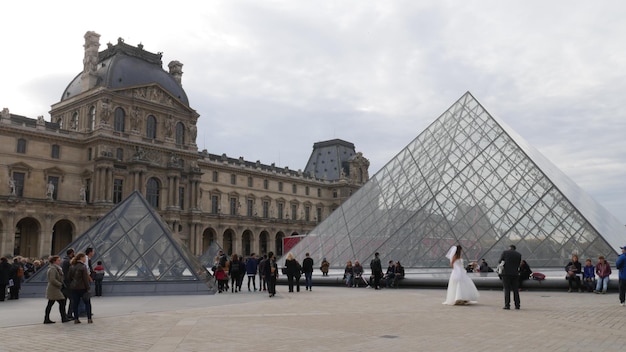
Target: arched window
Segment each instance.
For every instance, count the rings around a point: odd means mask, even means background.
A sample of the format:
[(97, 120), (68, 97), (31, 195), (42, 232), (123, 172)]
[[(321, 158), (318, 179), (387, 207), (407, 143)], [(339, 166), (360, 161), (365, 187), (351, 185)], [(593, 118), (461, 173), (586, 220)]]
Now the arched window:
[(157, 126), (156, 119), (153, 115), (149, 115), (147, 119), (146, 126), (146, 137), (150, 139), (156, 139), (156, 132)]
[(89, 108), (88, 123), (88, 128), (91, 132), (92, 131), (95, 129), (95, 120), (96, 110), (94, 106), (93, 106)]
[(184, 143), (184, 139), (185, 129), (183, 124), (181, 123), (183, 122), (178, 122), (176, 125), (176, 144), (179, 145), (183, 145)]
[(124, 132), (125, 130), (125, 112), (122, 108), (118, 107), (115, 111), (114, 124), (114, 130), (120, 132)]
[(149, 179), (148, 179), (146, 187), (146, 199), (147, 201), (153, 208), (158, 209), (159, 207), (159, 201), (160, 185), (158, 179), (157, 179), (153, 177)]

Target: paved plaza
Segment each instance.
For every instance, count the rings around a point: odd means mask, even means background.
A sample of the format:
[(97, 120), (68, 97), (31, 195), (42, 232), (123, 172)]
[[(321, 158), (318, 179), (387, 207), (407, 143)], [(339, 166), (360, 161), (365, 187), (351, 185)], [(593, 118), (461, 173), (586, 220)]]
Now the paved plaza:
[[(619, 305), (617, 292), (604, 295), (533, 290), (521, 292), (522, 310), (503, 310), (503, 293), (499, 290), (482, 290), (479, 304), (468, 306), (442, 306), (446, 290), (411, 288), (374, 290), (370, 288), (315, 287), (311, 292), (288, 293), (286, 286), (279, 286), (277, 295), (270, 299), (266, 294), (246, 292), (196, 296), (93, 297), (94, 324), (57, 323), (42, 325), (46, 299), (32, 298), (0, 302), (0, 351), (49, 351), (88, 350), (98, 351), (243, 351), (248, 350), (291, 351), (529, 351), (619, 351), (626, 345), (626, 308)], [(51, 316), (53, 320), (60, 321), (56, 305)]]

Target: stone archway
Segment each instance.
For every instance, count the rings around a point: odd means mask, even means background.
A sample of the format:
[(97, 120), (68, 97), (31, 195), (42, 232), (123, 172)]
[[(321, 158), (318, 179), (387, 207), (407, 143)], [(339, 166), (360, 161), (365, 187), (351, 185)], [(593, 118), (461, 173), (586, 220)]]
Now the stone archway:
[(260, 254), (263, 255), (267, 254), (268, 252), (269, 233), (266, 231), (262, 231), (259, 236), (259, 246)]
[(285, 236), (286, 235), (282, 232), (278, 232), (276, 235), (275, 245), (276, 251), (275, 255), (278, 257), (282, 256), (283, 254), (283, 239)]
[(234, 241), (235, 235), (233, 230), (231, 229), (226, 229), (223, 235), (223, 245), (222, 247), (224, 252), (229, 255), (233, 254), (234, 248)]
[(39, 237), (41, 230), (40, 224), (33, 218), (22, 218), (17, 224), (15, 230), (14, 254), (15, 256), (19, 255), (24, 257), (35, 258), (40, 257), (39, 248)]
[(59, 254), (63, 257), (65, 253), (59, 253), (73, 241), (74, 235), (74, 227), (71, 221), (63, 219), (57, 222), (53, 227), (51, 249), (50, 254)]
[(202, 234), (202, 245), (201, 243), (202, 249), (202, 253), (205, 253), (211, 244), (215, 241), (216, 241), (216, 235), (215, 230), (211, 228), (206, 228)]
[(242, 255), (247, 257), (248, 256), (253, 253), (253, 235), (251, 231), (249, 230), (245, 230), (242, 235)]

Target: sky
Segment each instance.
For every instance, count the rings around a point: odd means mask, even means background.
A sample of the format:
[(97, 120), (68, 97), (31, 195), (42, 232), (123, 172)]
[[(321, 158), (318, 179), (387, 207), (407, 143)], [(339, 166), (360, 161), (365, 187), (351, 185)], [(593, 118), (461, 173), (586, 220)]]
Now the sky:
[(492, 114), (505, 122), (626, 225), (626, 111), (621, 105), (626, 102), (626, 1), (503, 1), (495, 0), (371, 1), (367, 0), (267, 1), (109, 1), (91, 5), (81, 1), (35, 1), (1, 3), (3, 26), (0, 37), (0, 89), (0, 108), (9, 108), (13, 114), (50, 119), (49, 111), (72, 79), (82, 70), (84, 35), (89, 30), (100, 34), (101, 51), (120, 37), (129, 45), (143, 44), (146, 51), (163, 53), (163, 69), (173, 59), (184, 63), (182, 83), (192, 107), (199, 114), (197, 143), (200, 150), (298, 170), (305, 168), (314, 143), (337, 138), (354, 143), (355, 149), (369, 159), (371, 177), (468, 90)]

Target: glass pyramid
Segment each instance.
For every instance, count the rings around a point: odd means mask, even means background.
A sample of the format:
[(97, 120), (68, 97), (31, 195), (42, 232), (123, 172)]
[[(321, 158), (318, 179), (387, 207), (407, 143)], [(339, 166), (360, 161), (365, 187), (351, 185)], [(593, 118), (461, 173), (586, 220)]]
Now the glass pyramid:
[[(164, 283), (168, 293), (188, 293), (194, 290), (190, 287), (184, 288), (184, 283), (189, 283), (193, 286), (198, 284), (200, 290), (215, 292), (214, 281), (206, 269), (200, 262), (169, 230), (160, 217), (149, 205), (140, 192), (135, 191), (64, 249), (60, 254), (63, 259), (66, 248), (74, 248), (77, 252), (84, 251), (89, 247), (94, 248), (95, 254), (91, 260), (94, 267), (98, 261), (102, 261), (105, 268), (105, 286), (120, 282), (127, 288), (129, 283), (148, 283), (152, 291), (160, 290), (154, 283)], [(27, 283), (46, 282), (46, 270), (40, 270), (29, 279)], [(172, 292), (179, 290), (186, 292)]]
[(563, 267), (574, 252), (582, 258), (604, 256), (610, 261), (617, 259), (617, 250), (626, 237), (625, 227), (509, 127), (488, 113), (468, 91), (379, 171), (369, 181), (296, 245), (292, 250), (296, 258), (304, 258), (306, 252), (318, 260), (326, 256), (334, 268), (343, 268), (347, 260), (367, 262), (379, 251), (383, 260), (399, 260), (405, 267), (420, 268), (450, 267), (445, 254), (452, 244), (462, 244), (466, 262), (484, 258), (490, 263), (497, 263), (501, 252), (513, 243), (532, 267)]
[(215, 241), (212, 241), (209, 245), (208, 247), (202, 255), (198, 258), (199, 262), (207, 268), (212, 268), (215, 258), (218, 254), (221, 249), (222, 251), (222, 247)]

